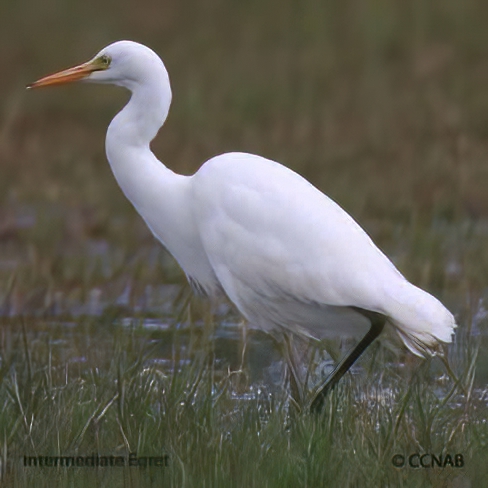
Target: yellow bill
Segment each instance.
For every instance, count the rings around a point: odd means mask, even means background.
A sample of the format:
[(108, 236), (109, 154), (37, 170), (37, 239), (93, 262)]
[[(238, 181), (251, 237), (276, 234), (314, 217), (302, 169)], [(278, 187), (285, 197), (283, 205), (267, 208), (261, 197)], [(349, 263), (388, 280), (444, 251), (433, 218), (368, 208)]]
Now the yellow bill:
[(110, 59), (106, 56), (101, 56), (90, 61), (44, 77), (27, 86), (28, 89), (54, 85), (64, 84), (84, 79), (85, 78), (95, 71), (107, 69), (110, 64)]

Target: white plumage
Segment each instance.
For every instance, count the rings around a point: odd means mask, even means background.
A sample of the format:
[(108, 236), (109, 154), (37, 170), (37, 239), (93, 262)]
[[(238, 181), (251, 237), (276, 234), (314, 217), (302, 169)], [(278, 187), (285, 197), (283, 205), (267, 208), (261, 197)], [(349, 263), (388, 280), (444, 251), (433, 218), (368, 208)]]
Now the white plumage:
[(346, 308), (352, 306), (385, 314), (397, 329), (411, 351), (417, 354), (423, 353), (422, 343), (429, 348), (435, 348), (438, 339), (449, 342), (455, 322), (453, 316), (437, 299), (408, 282), (352, 218), (333, 201), (300, 176), (278, 163), (253, 155), (238, 153), (231, 153), (215, 157), (206, 163), (191, 179), (197, 228), (206, 254), (219, 283), (239, 309), (251, 322), (264, 329), (283, 326), (294, 332), (298, 325), (315, 337), (363, 333), (369, 324), (364, 317), (350, 310), (332, 310), (331, 306)]
[(454, 317), (435, 297), (409, 283), (352, 218), (333, 201), (296, 173), (277, 163), (255, 155), (240, 153), (227, 153), (210, 159), (192, 177), (177, 175), (155, 158), (148, 146), (166, 119), (171, 100), (171, 93), (168, 75), (160, 58), (149, 48), (130, 41), (119, 41), (105, 48), (88, 63), (42, 79), (31, 86), (40, 86), (82, 79), (87, 81), (120, 84), (132, 91), (132, 98), (109, 126), (106, 141), (107, 157), (119, 185), (155, 235), (176, 259), (196, 289), (211, 295), (223, 290), (244, 316), (254, 325), (266, 330), (284, 329), (320, 338), (326, 335), (350, 335), (366, 331), (370, 322), (357, 309), (380, 313), (396, 329), (409, 349), (417, 355), (433, 352), (440, 341), (449, 342), (455, 327)]

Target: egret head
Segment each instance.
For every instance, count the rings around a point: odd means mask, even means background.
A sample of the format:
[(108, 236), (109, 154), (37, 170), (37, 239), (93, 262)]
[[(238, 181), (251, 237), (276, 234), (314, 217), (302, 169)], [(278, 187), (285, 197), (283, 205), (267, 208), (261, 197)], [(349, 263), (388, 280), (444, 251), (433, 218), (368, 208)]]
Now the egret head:
[(42, 78), (29, 85), (28, 88), (34, 88), (53, 85), (63, 84), (76, 81), (116, 84), (133, 90), (136, 85), (147, 81), (155, 75), (163, 76), (167, 79), (167, 73), (163, 63), (157, 54), (149, 48), (141, 44), (130, 41), (118, 41), (104, 48), (89, 61), (73, 67)]

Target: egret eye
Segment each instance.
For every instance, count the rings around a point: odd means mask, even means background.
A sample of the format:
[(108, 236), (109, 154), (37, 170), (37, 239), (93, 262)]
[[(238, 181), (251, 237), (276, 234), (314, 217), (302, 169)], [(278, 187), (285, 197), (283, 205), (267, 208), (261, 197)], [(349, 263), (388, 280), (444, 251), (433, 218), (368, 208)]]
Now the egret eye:
[(103, 67), (108, 68), (109, 64), (110, 66), (111, 59), (110, 57), (106, 55), (101, 55), (99, 59)]

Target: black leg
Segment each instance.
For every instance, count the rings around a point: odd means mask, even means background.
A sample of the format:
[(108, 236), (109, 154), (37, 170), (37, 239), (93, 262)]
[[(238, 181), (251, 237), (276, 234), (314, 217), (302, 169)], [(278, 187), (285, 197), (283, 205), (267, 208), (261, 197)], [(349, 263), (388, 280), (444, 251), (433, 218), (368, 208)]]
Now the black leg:
[(323, 406), (327, 394), (339, 381), (371, 343), (375, 340), (382, 331), (386, 321), (386, 317), (378, 313), (356, 308), (355, 310), (367, 317), (371, 322), (370, 329), (360, 342), (356, 345), (354, 349), (343, 358), (318, 390), (310, 406), (310, 412), (315, 413), (320, 412)]

